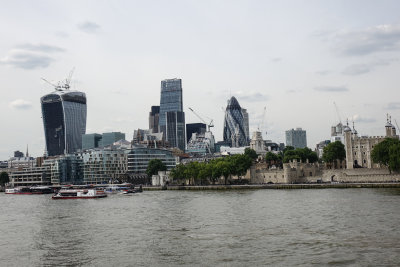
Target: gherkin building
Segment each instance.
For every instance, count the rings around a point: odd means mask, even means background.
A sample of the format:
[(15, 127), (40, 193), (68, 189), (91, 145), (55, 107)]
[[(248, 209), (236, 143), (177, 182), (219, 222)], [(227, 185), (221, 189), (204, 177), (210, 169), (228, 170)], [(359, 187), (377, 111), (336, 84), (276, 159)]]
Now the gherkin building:
[(232, 96), (228, 101), (228, 104), (226, 108), (225, 114), (223, 136), (223, 140), (228, 143), (232, 147), (242, 147), (248, 145), (248, 140), (245, 129), (245, 124), (241, 106), (239, 104), (236, 98)]

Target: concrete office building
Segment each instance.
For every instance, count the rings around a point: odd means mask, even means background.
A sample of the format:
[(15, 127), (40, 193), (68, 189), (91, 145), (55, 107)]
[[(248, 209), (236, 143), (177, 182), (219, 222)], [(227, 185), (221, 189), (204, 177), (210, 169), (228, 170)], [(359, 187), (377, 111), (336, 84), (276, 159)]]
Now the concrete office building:
[(291, 146), (295, 148), (303, 148), (307, 147), (307, 144), (306, 131), (301, 128), (295, 128), (297, 129), (292, 129), (285, 132), (286, 136), (286, 146)]

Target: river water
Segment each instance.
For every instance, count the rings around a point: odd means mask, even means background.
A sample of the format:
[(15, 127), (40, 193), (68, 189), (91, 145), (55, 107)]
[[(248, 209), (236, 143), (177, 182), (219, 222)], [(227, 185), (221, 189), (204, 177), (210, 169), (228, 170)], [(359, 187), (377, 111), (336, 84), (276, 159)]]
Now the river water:
[(114, 195), (103, 199), (89, 200), (52, 200), (50, 195), (10, 195), (0, 194), (0, 266), (178, 266), (263, 266), (267, 265), (282, 266), (338, 265), (353, 266), (400, 266), (400, 189), (306, 189), (301, 190), (174, 191), (148, 191), (130, 196)]

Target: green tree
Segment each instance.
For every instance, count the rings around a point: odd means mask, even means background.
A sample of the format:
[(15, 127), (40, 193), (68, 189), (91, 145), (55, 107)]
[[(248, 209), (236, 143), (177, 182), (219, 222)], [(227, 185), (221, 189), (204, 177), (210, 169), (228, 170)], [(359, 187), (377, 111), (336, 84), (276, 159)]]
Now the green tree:
[(398, 144), (392, 144), (389, 149), (389, 167), (391, 171), (399, 172), (400, 170), (400, 143), (396, 143)]
[(246, 148), (244, 152), (244, 155), (246, 155), (252, 159), (252, 160), (256, 160), (258, 157), (258, 156), (255, 150), (250, 148)]
[(339, 141), (335, 141), (335, 142), (330, 143), (326, 146), (325, 146), (323, 150), (323, 154), (322, 158), (325, 162), (329, 163), (333, 163), (333, 166), (336, 167), (336, 162), (337, 160), (341, 161), (345, 159), (346, 155), (345, 148), (343, 144)]
[(7, 183), (9, 183), (9, 176), (7, 172), (1, 172), (0, 175), (0, 185), (4, 186)]
[(400, 144), (400, 140), (392, 138), (384, 138), (386, 139), (374, 146), (374, 147), (371, 153), (371, 157), (373, 161), (374, 162), (388, 167), (390, 171), (396, 171), (396, 172), (400, 171), (399, 163), (400, 159), (400, 154), (399, 150)]
[(158, 173), (158, 171), (166, 171), (167, 169), (166, 165), (159, 159), (153, 159), (149, 161), (148, 166), (146, 172), (147, 176), (150, 177)]
[(373, 161), (373, 162), (378, 163), (382, 165), (387, 166), (389, 167), (390, 153), (390, 147), (393, 145), (399, 144), (400, 142), (398, 139), (390, 138), (385, 138), (383, 141), (376, 145), (374, 147), (371, 153), (371, 157)]

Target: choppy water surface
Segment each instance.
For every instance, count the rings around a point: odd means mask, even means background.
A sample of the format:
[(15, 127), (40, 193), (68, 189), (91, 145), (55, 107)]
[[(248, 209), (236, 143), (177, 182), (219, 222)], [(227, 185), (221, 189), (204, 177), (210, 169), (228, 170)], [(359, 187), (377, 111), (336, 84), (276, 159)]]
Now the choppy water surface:
[(33, 196), (0, 194), (0, 266), (88, 265), (93, 266), (174, 266), (178, 265), (197, 266), (249, 266), (272, 265), (285, 266), (304, 265), (400, 266), (400, 189), (308, 189), (303, 190), (261, 190), (188, 192), (184, 191), (164, 191), (146, 192), (132, 196), (114, 195), (104, 199), (90, 200), (51, 200), (50, 195)]

